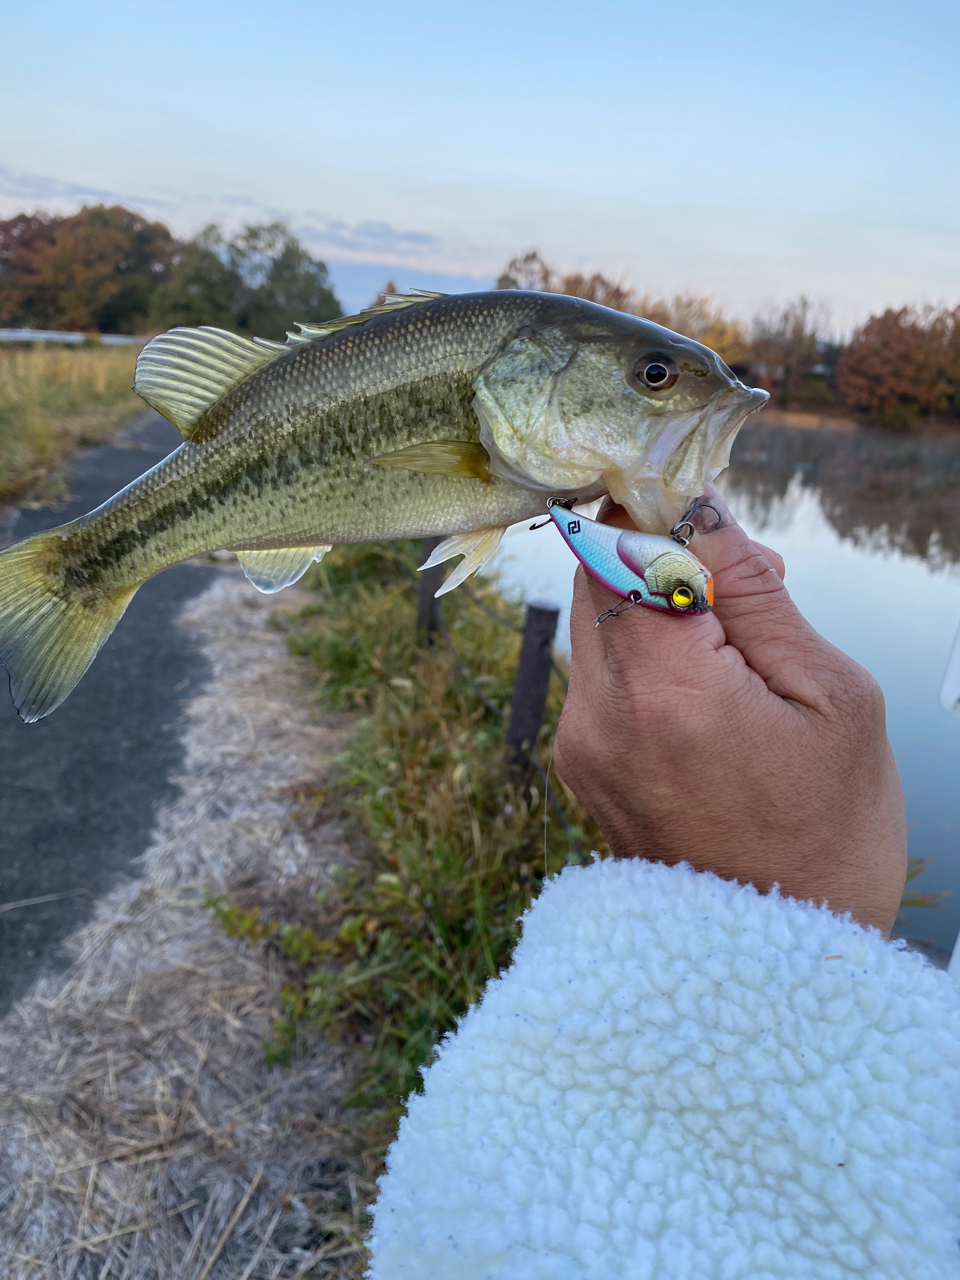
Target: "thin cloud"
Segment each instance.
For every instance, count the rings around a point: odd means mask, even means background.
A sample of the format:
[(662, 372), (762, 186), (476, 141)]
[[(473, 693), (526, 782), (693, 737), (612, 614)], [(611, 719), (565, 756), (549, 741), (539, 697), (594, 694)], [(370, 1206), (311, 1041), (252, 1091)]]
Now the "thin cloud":
[(66, 181), (46, 175), (14, 171), (8, 166), (0, 164), (0, 196), (19, 200), (40, 202), (61, 201), (74, 201), (92, 199), (105, 202), (120, 202), (137, 206), (170, 207), (169, 202), (142, 196), (134, 196), (85, 184)]
[(234, 207), (247, 208), (261, 208), (259, 202), (248, 196), (228, 195), (224, 195), (221, 199), (223, 204)]
[(352, 223), (308, 213), (309, 220), (298, 225), (294, 232), (304, 241), (326, 251), (375, 257), (387, 256), (404, 259), (418, 259), (440, 247), (440, 238), (427, 232), (400, 230), (387, 222), (368, 220)]
[(18, 170), (0, 163), (0, 203), (6, 211), (37, 205), (59, 212), (71, 211), (84, 202), (122, 203), (134, 208), (145, 208), (168, 217), (172, 211), (175, 232), (190, 236), (198, 227), (212, 221), (225, 223), (228, 229), (243, 221), (278, 220), (285, 222), (304, 243), (327, 258), (359, 264), (388, 264), (392, 269), (406, 265), (422, 273), (428, 266), (433, 270), (448, 271), (472, 267), (490, 255), (453, 253), (445, 238), (425, 231), (401, 228), (381, 219), (344, 220), (314, 209), (299, 211), (278, 207), (235, 191), (215, 197), (187, 197), (176, 191), (166, 192), (167, 198), (148, 197)]

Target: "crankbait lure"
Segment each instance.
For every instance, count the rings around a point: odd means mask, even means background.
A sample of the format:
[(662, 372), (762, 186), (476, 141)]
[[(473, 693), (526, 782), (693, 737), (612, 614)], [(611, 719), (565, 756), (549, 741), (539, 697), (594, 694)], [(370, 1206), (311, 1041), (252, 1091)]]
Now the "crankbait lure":
[(551, 498), (547, 505), (552, 519), (567, 544), (590, 575), (621, 597), (625, 603), (608, 610), (597, 619), (597, 624), (609, 617), (615, 617), (636, 604), (674, 614), (699, 614), (709, 611), (713, 602), (713, 584), (711, 574), (687, 549), (684, 528), (693, 533), (693, 526), (684, 520), (676, 526), (670, 537), (622, 529), (594, 521), (571, 510), (572, 504), (569, 499)]

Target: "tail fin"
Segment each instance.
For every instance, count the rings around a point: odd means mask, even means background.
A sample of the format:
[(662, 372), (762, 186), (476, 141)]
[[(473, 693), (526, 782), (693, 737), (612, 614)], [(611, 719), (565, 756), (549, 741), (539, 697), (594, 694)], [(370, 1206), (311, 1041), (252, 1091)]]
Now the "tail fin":
[(137, 588), (121, 591), (111, 597), (95, 599), (72, 597), (63, 580), (63, 542), (57, 531), (35, 535), (0, 552), (0, 662), (8, 671), (11, 694), (20, 717), (29, 724), (41, 719), (60, 705), (73, 689), (115, 627)]

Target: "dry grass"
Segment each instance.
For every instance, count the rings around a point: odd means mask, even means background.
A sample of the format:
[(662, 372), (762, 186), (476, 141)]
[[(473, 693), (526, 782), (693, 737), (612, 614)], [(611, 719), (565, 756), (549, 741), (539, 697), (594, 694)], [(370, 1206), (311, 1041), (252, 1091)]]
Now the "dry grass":
[(37, 489), (42, 498), (59, 496), (60, 488), (44, 484), (71, 451), (82, 444), (104, 442), (123, 420), (143, 410), (142, 401), (130, 390), (138, 348), (128, 346), (108, 347), (92, 345), (78, 348), (53, 348), (41, 347), (0, 350), (0, 503), (16, 500)]
[[(457, 655), (440, 638), (429, 648), (416, 637), (418, 547), (400, 543), (336, 548), (310, 574), (317, 602), (290, 634), (295, 651), (311, 655), (316, 665), (317, 692), (328, 705), (362, 713), (319, 813), (339, 804), (356, 816), (366, 834), (351, 864), (332, 873), (333, 884), (318, 901), (302, 903), (295, 917), (247, 892), (214, 904), (226, 930), (295, 966), (295, 977), (283, 991), (284, 1020), (278, 1026), (277, 1044), (303, 1026), (317, 1025), (331, 1038), (363, 1043), (366, 1061), (356, 1097), (382, 1110), (389, 1138), (401, 1103), (419, 1081), (419, 1072), (436, 1045), (508, 962), (519, 933), (519, 918), (538, 894), (544, 877), (607, 846), (583, 809), (553, 776), (556, 811), (544, 812), (543, 774), (515, 775), (507, 759), (504, 731), (518, 660), (522, 611), (483, 582), (443, 598), (444, 629)], [(562, 672), (553, 678), (537, 754), (545, 771), (564, 696)]]
[(73, 939), (74, 963), (64, 976), (42, 980), (0, 1027), (0, 1274), (20, 1280), (289, 1280), (293, 1276), (358, 1277), (365, 1261), (363, 1204), (370, 1199), (377, 1167), (364, 1154), (366, 1135), (342, 1102), (354, 1077), (353, 1051), (304, 1038), (291, 1071), (268, 1069), (262, 1052), (286, 975), (281, 964), (226, 937), (201, 904), (204, 891), (235, 892), (254, 886), (287, 913), (327, 885), (327, 866), (349, 860), (338, 820), (306, 821), (294, 779), (323, 780), (345, 740), (345, 720), (311, 710), (303, 694), (303, 671), (267, 619), (276, 602), (260, 596), (228, 564), (212, 588), (189, 606), (184, 624), (201, 639), (214, 671), (207, 692), (187, 705), (186, 753), (179, 797), (160, 811), (154, 839), (142, 859), (143, 879), (120, 886), (101, 903), (94, 920)]

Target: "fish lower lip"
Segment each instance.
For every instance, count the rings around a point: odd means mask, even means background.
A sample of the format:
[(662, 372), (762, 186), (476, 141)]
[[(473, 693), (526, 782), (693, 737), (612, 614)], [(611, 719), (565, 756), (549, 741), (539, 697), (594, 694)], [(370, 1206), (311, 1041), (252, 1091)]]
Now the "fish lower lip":
[(723, 390), (706, 406), (703, 419), (711, 422), (715, 430), (735, 416), (741, 422), (751, 413), (762, 407), (770, 397), (768, 393), (758, 388), (749, 388), (739, 383), (735, 386)]
[(770, 393), (760, 388), (750, 388), (747, 401), (752, 404), (750, 412), (763, 406), (770, 398)]
[(770, 399), (770, 393), (760, 388), (751, 388), (739, 382), (731, 390), (736, 392), (740, 406), (751, 406), (745, 411), (748, 413), (760, 408)]

